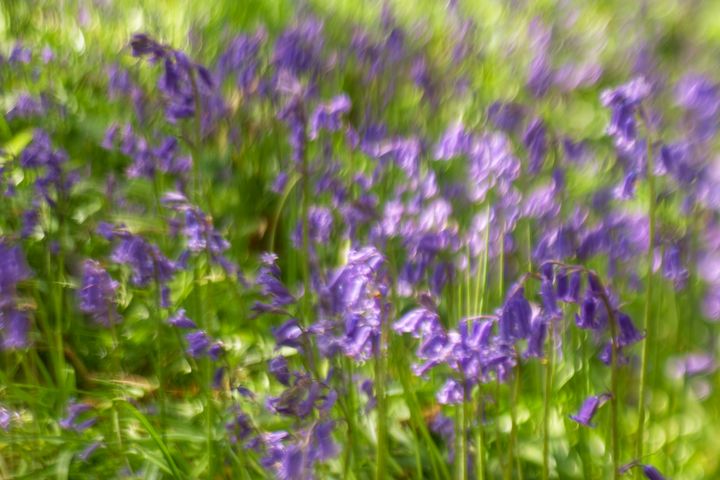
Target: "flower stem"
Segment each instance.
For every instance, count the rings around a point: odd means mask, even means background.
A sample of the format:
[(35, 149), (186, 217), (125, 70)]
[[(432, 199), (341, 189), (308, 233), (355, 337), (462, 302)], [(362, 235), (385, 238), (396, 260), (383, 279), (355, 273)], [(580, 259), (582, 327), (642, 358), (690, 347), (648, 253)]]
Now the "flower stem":
[(611, 436), (613, 463), (613, 474), (612, 478), (616, 480), (620, 479), (619, 439), (618, 416), (618, 356), (619, 352), (618, 337), (618, 327), (615, 313), (611, 306), (604, 285), (602, 289), (601, 299), (608, 315), (611, 332), (611, 390), (610, 394), (611, 410)]
[[(647, 360), (649, 347), (654, 329), (650, 324), (651, 316), (651, 305), (653, 293), (653, 268), (655, 225), (655, 212), (656, 206), (654, 177), (653, 173), (652, 142), (648, 138), (647, 145), (647, 168), (646, 172), (649, 192), (649, 209), (648, 213), (649, 221), (648, 244), (647, 255), (646, 292), (643, 323), (643, 327), (646, 336), (642, 344), (638, 402), (638, 421), (635, 459), (643, 458), (644, 428), (646, 415), (645, 396), (647, 369), (648, 364)], [(642, 476), (640, 469), (636, 469), (638, 475)]]
[(387, 367), (386, 360), (387, 328), (388, 321), (382, 321), (381, 333), (377, 350), (375, 366), (375, 383), (377, 402), (377, 414), (376, 435), (377, 439), (376, 460), (376, 469), (375, 476), (376, 480), (384, 480), (387, 476), (387, 456), (388, 452), (387, 439), (387, 409), (385, 385), (386, 381), (386, 371)]
[(486, 473), (486, 465), (485, 452), (486, 448), (485, 439), (484, 416), (484, 393), (483, 384), (479, 382), (478, 389), (478, 405), (477, 422), (476, 447), (476, 462), (477, 480), (484, 480)]
[(549, 463), (550, 459), (549, 444), (549, 427), (550, 405), (550, 398), (552, 393), (553, 373), (554, 341), (554, 330), (553, 332), (554, 323), (551, 318), (548, 327), (548, 350), (546, 359), (545, 372), (544, 406), (543, 423), (543, 463), (542, 476), (543, 480), (549, 479)]

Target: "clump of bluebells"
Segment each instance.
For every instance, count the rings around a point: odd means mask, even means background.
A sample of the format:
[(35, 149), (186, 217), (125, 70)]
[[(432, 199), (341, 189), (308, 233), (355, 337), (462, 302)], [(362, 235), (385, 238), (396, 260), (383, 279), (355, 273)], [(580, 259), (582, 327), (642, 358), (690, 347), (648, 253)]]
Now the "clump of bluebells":
[[(668, 67), (656, 53), (665, 43), (663, 35), (627, 19), (628, 42), (601, 42), (574, 26), (587, 10), (574, 5), (546, 19), (517, 17), (507, 42), (508, 17), (498, 15), (502, 51), (461, 2), (450, 2), (435, 26), (399, 21), (388, 2), (377, 13), (377, 24), (352, 21), (303, 5), (285, 25), (259, 25), (251, 31), (222, 30), (217, 45), (206, 44), (200, 23), (185, 42), (170, 41), (155, 32), (136, 32), (84, 81), (60, 72), (75, 54), (17, 42), (3, 53), (0, 69), (5, 109), (0, 160), (0, 334), (4, 387), (0, 392), (0, 429), (25, 448), (9, 453), (1, 473), (31, 477), (52, 462), (59, 475), (108, 477), (243, 478), (615, 478), (635, 474), (654, 480), (670, 475), (697, 478), (719, 472), (701, 443), (714, 444), (710, 424), (717, 415), (717, 345), (714, 322), (720, 319), (720, 172), (714, 152), (720, 115), (720, 84), (711, 73)], [(89, 130), (83, 119), (95, 117), (96, 102), (113, 113)], [(593, 109), (585, 126), (564, 108)], [(85, 106), (71, 87), (86, 90), (94, 101)], [(23, 451), (40, 446), (48, 450), (31, 461)], [(678, 40), (677, 48), (692, 54), (702, 49)]]

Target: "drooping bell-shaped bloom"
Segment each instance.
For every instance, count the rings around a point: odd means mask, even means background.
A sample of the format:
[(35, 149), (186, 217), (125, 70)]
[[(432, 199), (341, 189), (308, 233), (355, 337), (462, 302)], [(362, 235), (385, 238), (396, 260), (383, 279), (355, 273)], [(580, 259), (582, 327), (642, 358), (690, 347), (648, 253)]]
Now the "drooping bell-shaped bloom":
[(614, 139), (619, 149), (629, 151), (634, 147), (637, 137), (637, 131), (635, 115), (639, 105), (650, 93), (650, 84), (641, 76), (619, 87), (602, 92), (601, 99), (603, 105), (611, 109), (611, 120), (606, 132)]
[(270, 373), (282, 384), (289, 387), (290, 381), (290, 372), (288, 368), (288, 363), (286, 358), (282, 356), (276, 356), (268, 362), (268, 368)]
[(594, 395), (589, 397), (585, 400), (577, 414), (570, 415), (570, 418), (583, 425), (590, 427), (594, 427), (592, 420), (597, 411), (606, 400), (610, 398), (610, 394), (602, 394), (600, 395)]
[(81, 311), (91, 316), (94, 321), (98, 324), (108, 327), (120, 321), (120, 317), (116, 309), (116, 292), (118, 288), (118, 282), (112, 279), (105, 269), (98, 262), (91, 260), (87, 260), (83, 266), (82, 284), (78, 291), (79, 305)]
[(643, 339), (644, 335), (638, 331), (629, 315), (621, 312), (617, 312), (616, 317), (619, 329), (618, 344), (621, 347), (633, 344)]
[(436, 396), (439, 403), (445, 405), (454, 405), (461, 404), (464, 399), (463, 389), (462, 385), (453, 379), (448, 379)]
[(188, 317), (184, 308), (180, 308), (176, 313), (176, 314), (168, 318), (168, 323), (173, 326), (177, 328), (188, 329), (196, 329), (197, 327), (196, 323)]
[[(281, 274), (280, 269), (277, 264), (277, 255), (270, 253), (264, 253), (261, 257), (261, 266), (257, 276), (255, 282), (260, 288), (262, 294), (270, 300), (269, 305), (270, 309), (280, 309), (295, 302), (295, 298), (290, 293), (280, 279)], [(262, 307), (258, 310), (262, 311)]]
[(505, 341), (510, 342), (521, 339), (528, 338), (530, 334), (530, 326), (532, 311), (529, 303), (524, 295), (524, 289), (521, 285), (512, 289), (502, 308), (499, 323), (499, 335)]
[(199, 330), (197, 331), (186, 334), (185, 338), (188, 344), (187, 352), (192, 358), (197, 358), (208, 353), (208, 348), (210, 347), (211, 343), (210, 337), (203, 331)]
[(540, 358), (544, 357), (544, 346), (547, 335), (548, 326), (548, 322), (554, 320), (543, 315), (536, 315), (531, 324), (531, 332), (528, 341), (528, 345), (525, 354), (526, 357), (533, 357)]
[(73, 430), (77, 432), (81, 432), (89, 428), (97, 422), (97, 417), (92, 416), (83, 415), (93, 409), (89, 403), (72, 401), (67, 407), (66, 412), (66, 416), (58, 422), (61, 428), (68, 430)]

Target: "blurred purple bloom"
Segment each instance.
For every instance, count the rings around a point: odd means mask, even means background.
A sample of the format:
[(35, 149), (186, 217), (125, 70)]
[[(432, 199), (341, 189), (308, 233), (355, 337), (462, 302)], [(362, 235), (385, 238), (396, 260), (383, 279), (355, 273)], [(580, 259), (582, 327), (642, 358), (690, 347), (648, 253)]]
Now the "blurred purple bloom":
[(197, 327), (196, 323), (187, 316), (184, 308), (180, 308), (176, 313), (176, 314), (168, 318), (168, 323), (173, 326), (178, 328), (189, 329), (196, 329)]
[(290, 382), (290, 372), (288, 368), (288, 363), (285, 357), (281, 356), (277, 356), (272, 359), (268, 362), (268, 369), (271, 374), (281, 383), (286, 386), (289, 386)]
[(210, 337), (203, 331), (199, 330), (197, 331), (186, 334), (185, 338), (188, 343), (187, 353), (193, 358), (197, 358), (207, 353), (210, 346)]
[(167, 258), (156, 245), (149, 243), (141, 237), (127, 232), (119, 232), (120, 241), (113, 251), (111, 257), (114, 262), (130, 266), (132, 270), (132, 283), (139, 287), (145, 287), (153, 280), (159, 284), (163, 284), (171, 279), (176, 270), (176, 265)]
[(93, 260), (86, 260), (83, 266), (82, 285), (78, 291), (79, 305), (81, 311), (91, 316), (96, 323), (103, 326), (108, 327), (115, 323), (119, 322), (121, 318), (117, 312), (116, 307), (116, 292), (119, 286), (118, 282), (114, 281), (103, 267), (97, 262)]
[(644, 99), (650, 94), (651, 86), (643, 77), (639, 77), (621, 86), (611, 90), (602, 91), (601, 98), (603, 105), (611, 109), (611, 118), (607, 133), (614, 138), (617, 146), (622, 150), (629, 150), (634, 146), (636, 139), (636, 125), (635, 114), (640, 103)]
[(602, 394), (597, 396), (590, 396), (585, 400), (577, 414), (570, 415), (570, 418), (583, 425), (590, 427), (595, 427), (591, 422), (598, 409), (606, 400), (610, 398), (610, 394)]
[(518, 103), (506, 102), (494, 102), (488, 109), (488, 118), (496, 128), (508, 133), (513, 133), (517, 132), (521, 125), (526, 114), (526, 108)]
[(81, 432), (91, 427), (96, 422), (97, 418), (95, 417), (86, 417), (85, 420), (80, 421), (80, 417), (84, 416), (83, 414), (91, 410), (92, 406), (88, 403), (72, 401), (66, 408), (66, 416), (58, 421), (60, 427), (66, 430), (73, 430), (77, 432)]
[(105, 445), (100, 441), (95, 441), (86, 446), (79, 454), (78, 452), (78, 457), (81, 461), (86, 462), (93, 453), (99, 448), (103, 447)]
[(459, 383), (452, 379), (448, 379), (436, 396), (439, 403), (445, 405), (457, 405), (462, 403), (464, 399), (463, 390), (462, 386)]
[(544, 358), (544, 346), (547, 335), (548, 325), (548, 321), (553, 321), (552, 319), (548, 319), (543, 315), (536, 315), (531, 324), (531, 332), (528, 340), (528, 344), (525, 356), (529, 357)]
[(318, 105), (311, 115), (309, 122), (309, 139), (317, 139), (318, 133), (322, 130), (326, 130), (330, 132), (335, 132), (341, 129), (341, 116), (349, 112), (351, 108), (351, 103), (350, 99), (347, 95), (343, 94), (335, 97), (329, 102)]
[(702, 352), (693, 353), (678, 357), (673, 357), (668, 360), (668, 370), (671, 377), (677, 379), (712, 373), (717, 369), (717, 364), (713, 355)]
[(280, 279), (281, 272), (277, 264), (277, 255), (270, 253), (264, 253), (261, 257), (261, 266), (257, 276), (255, 282), (260, 288), (262, 294), (270, 299), (270, 307), (277, 308), (286, 306), (295, 302), (295, 299), (283, 284)]
[(393, 324), (393, 329), (399, 333), (412, 333), (417, 339), (439, 327), (440, 321), (438, 314), (424, 307), (420, 307), (409, 311)]
[(618, 344), (621, 347), (627, 346), (637, 342), (643, 339), (644, 335), (639, 332), (634, 325), (631, 318), (626, 314), (618, 311), (616, 314), (619, 329)]
[(646, 464), (642, 466), (643, 473), (648, 480), (665, 480), (665, 478), (654, 466)]
[(510, 342), (521, 339), (528, 338), (530, 334), (530, 324), (532, 312), (529, 302), (525, 299), (523, 286), (517, 286), (512, 289), (505, 302), (502, 308), (499, 323), (499, 336), (504, 340)]
[(536, 118), (531, 121), (526, 130), (523, 138), (523, 142), (528, 151), (529, 164), (528, 165), (528, 172), (532, 174), (538, 173), (542, 168), (547, 149), (546, 129), (542, 120)]
[(461, 122), (456, 122), (447, 129), (435, 147), (434, 156), (435, 160), (449, 160), (455, 157), (463, 155), (467, 152), (471, 145), (471, 138)]
[(303, 332), (299, 325), (298, 320), (293, 318), (288, 320), (279, 327), (277, 328), (272, 328), (272, 333), (275, 338), (276, 344), (277, 347), (286, 346), (294, 348), (300, 348), (301, 344), (300, 340), (303, 334)]

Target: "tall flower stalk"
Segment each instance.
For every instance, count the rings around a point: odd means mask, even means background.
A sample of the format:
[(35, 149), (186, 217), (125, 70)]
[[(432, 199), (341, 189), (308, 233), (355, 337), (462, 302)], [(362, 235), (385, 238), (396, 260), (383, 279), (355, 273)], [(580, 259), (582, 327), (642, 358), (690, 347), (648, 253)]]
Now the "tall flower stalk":
[[(638, 420), (635, 458), (639, 459), (643, 458), (644, 438), (644, 430), (646, 415), (646, 405), (645, 393), (647, 380), (648, 352), (654, 336), (654, 325), (651, 325), (653, 286), (654, 249), (656, 206), (655, 181), (653, 169), (653, 159), (652, 138), (649, 134), (647, 140), (646, 165), (646, 172), (648, 188), (648, 244), (646, 258), (647, 263), (645, 300), (643, 322), (643, 327), (646, 337), (642, 347), (638, 399)], [(641, 472), (638, 468), (635, 475), (642, 476)], [(650, 128), (649, 122), (645, 122), (649, 133)]]

